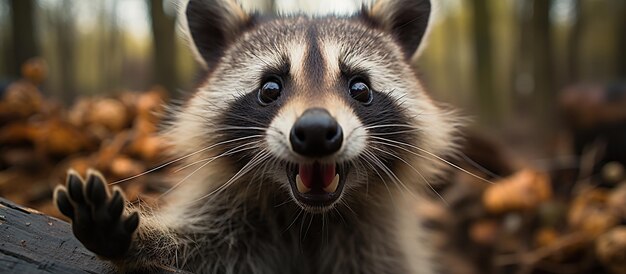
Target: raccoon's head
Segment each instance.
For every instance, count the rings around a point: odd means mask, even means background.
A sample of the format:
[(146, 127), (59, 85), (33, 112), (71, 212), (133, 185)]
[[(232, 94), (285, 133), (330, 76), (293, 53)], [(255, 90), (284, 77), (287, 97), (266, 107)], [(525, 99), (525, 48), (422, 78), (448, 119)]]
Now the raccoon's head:
[(453, 126), (444, 112), (430, 100), (409, 64), (426, 31), (431, 3), (427, 0), (380, 0), (356, 15), (348, 17), (314, 17), (298, 16), (267, 18), (246, 13), (232, 0), (190, 0), (185, 10), (187, 29), (199, 60), (209, 71), (206, 79), (178, 116), (175, 132), (178, 146), (188, 154), (206, 146), (220, 149), (213, 157), (225, 159), (235, 168), (233, 176), (223, 182), (224, 187), (242, 178), (245, 184), (258, 184), (254, 178), (270, 179), (282, 191), (287, 191), (298, 205), (312, 212), (322, 212), (331, 208), (344, 197), (357, 195), (375, 189), (406, 188), (409, 192), (428, 183), (421, 180), (430, 177), (437, 168), (435, 157), (449, 151)]

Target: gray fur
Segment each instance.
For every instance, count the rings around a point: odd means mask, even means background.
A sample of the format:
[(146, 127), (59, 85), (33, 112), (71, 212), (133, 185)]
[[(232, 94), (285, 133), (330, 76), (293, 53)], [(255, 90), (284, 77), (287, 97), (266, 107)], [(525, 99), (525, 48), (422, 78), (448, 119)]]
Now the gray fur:
[[(280, 134), (271, 137), (268, 129), (259, 140), (261, 148), (271, 152), (252, 171), (223, 187), (239, 170), (232, 159), (222, 157), (202, 167), (169, 195), (166, 205), (154, 213), (145, 208), (131, 249), (125, 260), (115, 262), (125, 269), (143, 269), (163, 265), (179, 267), (199, 273), (435, 273), (437, 257), (412, 207), (415, 194), (426, 186), (413, 171), (400, 163), (392, 171), (407, 185), (402, 186), (373, 172), (370, 166), (359, 163), (350, 171), (348, 184), (340, 201), (333, 209), (321, 214), (309, 213), (294, 202), (285, 178), (284, 163), (294, 161), (288, 147), (280, 147)], [(414, 40), (400, 45), (395, 33), (385, 31), (394, 28), (384, 24), (401, 9), (401, 1), (382, 0), (369, 15), (383, 21), (382, 28), (360, 18), (313, 18), (301, 16), (264, 20), (243, 16), (236, 10), (236, 16), (224, 16), (235, 29), (217, 28), (228, 41), (218, 41), (219, 49), (196, 44), (196, 50), (220, 50), (219, 54), (199, 52), (201, 61), (211, 66), (210, 73), (190, 101), (175, 113), (176, 119), (170, 126), (167, 135), (180, 155), (184, 156), (221, 141), (219, 119), (237, 98), (236, 94), (252, 91), (260, 84), (260, 71), (270, 66), (279, 67), (288, 59), (296, 87), (304, 89), (316, 82), (321, 93), (298, 93), (289, 98), (290, 105), (283, 108), (282, 112), (299, 112), (304, 104), (327, 104), (329, 108), (347, 110), (333, 113), (345, 127), (358, 131), (359, 120), (351, 109), (350, 101), (321, 99), (333, 97), (338, 85), (339, 61), (372, 74), (372, 87), (395, 99), (407, 118), (405, 122), (423, 130), (412, 135), (411, 143), (438, 155), (450, 153), (453, 149), (454, 118), (432, 102), (407, 62), (407, 49), (414, 50), (418, 46)], [(424, 180), (431, 180), (442, 168), (441, 164), (410, 153), (396, 151), (397, 156), (421, 170)], [(362, 150), (366, 141), (354, 139), (343, 152), (346, 161), (357, 161), (355, 154)], [(312, 62), (310, 54), (303, 58), (308, 62), (297, 62), (300, 50), (308, 52), (311, 39), (315, 39), (320, 62)], [(200, 6), (209, 9), (214, 6), (225, 12), (237, 5), (223, 4), (230, 0), (211, 0)], [(271, 122), (279, 130), (290, 123), (290, 115), (278, 112)], [(208, 150), (187, 158), (186, 164), (220, 154), (219, 150)], [(302, 63), (320, 65), (315, 72), (302, 67)], [(425, 26), (420, 26), (419, 35), (424, 35)], [(429, 14), (417, 14), (424, 20)], [(402, 13), (403, 21), (411, 14)], [(313, 26), (315, 37), (309, 35)], [(232, 22), (238, 18), (247, 22)], [(387, 18), (380, 12), (390, 13)]]

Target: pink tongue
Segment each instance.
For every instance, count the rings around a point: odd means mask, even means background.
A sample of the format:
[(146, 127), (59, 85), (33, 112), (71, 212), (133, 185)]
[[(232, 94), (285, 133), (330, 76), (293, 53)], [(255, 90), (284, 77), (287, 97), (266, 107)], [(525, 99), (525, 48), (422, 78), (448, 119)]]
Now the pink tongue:
[(304, 185), (308, 188), (313, 188), (313, 184), (317, 182), (317, 186), (320, 186), (321, 188), (326, 187), (330, 185), (336, 174), (335, 168), (335, 164), (325, 164), (314, 163), (314, 164), (302, 165), (304, 164), (299, 165), (299, 174), (302, 181)]

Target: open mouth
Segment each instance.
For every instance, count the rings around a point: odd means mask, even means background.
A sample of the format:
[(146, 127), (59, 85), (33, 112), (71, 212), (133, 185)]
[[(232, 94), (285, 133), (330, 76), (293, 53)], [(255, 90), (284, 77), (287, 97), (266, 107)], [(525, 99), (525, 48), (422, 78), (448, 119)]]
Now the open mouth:
[(328, 164), (324, 163), (315, 162), (311, 164), (303, 164), (289, 165), (287, 168), (287, 173), (292, 191), (295, 197), (302, 205), (315, 208), (320, 209), (330, 206), (340, 197), (344, 186), (347, 173), (344, 165), (333, 163)]

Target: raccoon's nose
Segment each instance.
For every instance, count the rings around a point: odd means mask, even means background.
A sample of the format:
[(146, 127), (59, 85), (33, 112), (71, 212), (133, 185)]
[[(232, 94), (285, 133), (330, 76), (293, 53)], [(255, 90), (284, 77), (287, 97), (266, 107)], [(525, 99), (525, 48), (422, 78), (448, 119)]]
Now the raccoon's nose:
[(297, 120), (293, 126), (290, 133), (290, 140), (293, 150), (299, 154), (306, 156), (316, 157), (327, 156), (339, 150), (341, 147), (343, 139), (343, 135), (341, 127), (336, 120), (332, 117), (328, 111), (322, 108), (310, 108), (305, 111)]

